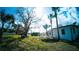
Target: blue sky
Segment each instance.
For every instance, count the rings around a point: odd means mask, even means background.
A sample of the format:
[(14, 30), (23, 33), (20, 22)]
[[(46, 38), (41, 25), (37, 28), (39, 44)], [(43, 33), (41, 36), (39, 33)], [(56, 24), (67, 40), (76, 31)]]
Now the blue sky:
[(3, 7), (1, 8), (5, 9), (6, 13), (12, 14), (16, 14), (16, 7)]
[[(75, 8), (73, 7), (73, 8), (69, 9), (69, 7), (65, 7), (60, 9), (60, 12), (58, 13), (58, 21), (59, 21), (59, 25), (65, 26), (66, 25), (72, 24), (74, 22), (77, 21), (79, 23), (79, 20), (78, 20), (79, 18), (78, 18), (79, 16), (78, 16), (79, 15), (79, 7)], [(43, 16), (42, 19), (40, 22), (30, 25), (35, 28), (34, 29), (32, 29), (33, 31), (41, 31), (42, 32), (45, 31), (44, 28), (42, 27), (42, 25), (47, 24), (50, 25), (50, 22), (48, 18), (48, 16), (49, 14), (53, 14), (53, 13), (50, 7), (37, 7), (35, 10), (36, 12), (37, 17), (39, 17), (40, 18), (41, 16)], [(1, 7), (1, 8), (5, 8), (6, 11), (6, 13), (13, 14), (13, 15), (16, 15), (16, 9), (17, 7)], [(56, 19), (54, 18), (52, 19), (52, 22), (53, 23), (52, 25), (54, 29), (54, 27), (56, 27)], [(76, 18), (77, 20), (75, 20), (69, 15), (70, 12), (73, 17)], [(15, 21), (18, 22), (18, 20)], [(37, 29), (40, 28), (40, 30)], [(73, 20), (71, 21), (71, 20)], [(38, 24), (39, 24), (39, 25)], [(37, 25), (38, 25), (38, 26)]]

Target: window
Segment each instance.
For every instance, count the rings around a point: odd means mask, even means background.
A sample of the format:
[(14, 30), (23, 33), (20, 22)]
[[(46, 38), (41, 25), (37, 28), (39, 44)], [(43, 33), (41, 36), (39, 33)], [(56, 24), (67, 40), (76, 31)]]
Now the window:
[(63, 28), (61, 31), (62, 34), (65, 34), (65, 30)]
[(75, 33), (75, 28), (73, 28), (73, 33)]

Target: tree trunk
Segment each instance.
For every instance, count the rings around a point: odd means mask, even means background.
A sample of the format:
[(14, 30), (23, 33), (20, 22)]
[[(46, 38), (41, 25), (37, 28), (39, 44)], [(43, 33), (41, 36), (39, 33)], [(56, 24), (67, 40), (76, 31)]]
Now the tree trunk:
[(25, 37), (28, 37), (27, 32), (28, 34), (28, 30), (26, 31), (25, 32)]
[(3, 35), (4, 23), (3, 21), (2, 23), (2, 27), (0, 31), (0, 39), (2, 39)]
[(26, 26), (25, 32), (25, 36), (28, 37), (28, 34), (27, 36), (29, 29), (29, 25), (27, 28)]
[(46, 28), (46, 35), (48, 39), (49, 37), (47, 30)]
[(24, 24), (28, 26), (25, 27), (25, 34), (27, 38), (29, 36), (27, 35), (31, 24), (31, 22), (33, 20), (30, 20), (30, 23), (28, 20), (29, 23)]
[(51, 37), (53, 40), (53, 35), (52, 26), (52, 18), (51, 20), (51, 35), (52, 37)]
[(47, 28), (46, 30), (46, 34), (48, 37)]

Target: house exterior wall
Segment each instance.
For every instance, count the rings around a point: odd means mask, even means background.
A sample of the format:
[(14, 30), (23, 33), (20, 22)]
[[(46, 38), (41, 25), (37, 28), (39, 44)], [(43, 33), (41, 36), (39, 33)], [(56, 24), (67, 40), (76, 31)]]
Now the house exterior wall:
[[(73, 27), (72, 26), (72, 28), (73, 40), (74, 40), (78, 37), (79, 33), (79, 27)], [(75, 34), (73, 29), (73, 28), (75, 29)]]
[[(59, 28), (60, 39), (63, 40), (71, 40), (71, 34), (70, 27), (63, 27), (65, 28), (61, 27), (63, 28)], [(57, 29), (54, 29), (53, 32), (53, 37), (56, 39), (58, 39)], [(64, 34), (62, 34), (62, 30), (64, 30)]]
[(40, 38), (47, 38), (47, 37), (46, 33), (40, 33)]
[(48, 38), (53, 39), (52, 34), (53, 33), (50, 29), (48, 32)]
[[(79, 34), (79, 27), (71, 26), (66, 26), (64, 27), (59, 27), (59, 32), (61, 41), (62, 40), (75, 40)], [(52, 38), (51, 31), (50, 29), (48, 32), (49, 38), (59, 39), (58, 38), (57, 28), (54, 28), (52, 34), (53, 32), (53, 36)], [(64, 34), (62, 34), (62, 30), (64, 30)], [(75, 29), (75, 33), (73, 29), (73, 27)]]

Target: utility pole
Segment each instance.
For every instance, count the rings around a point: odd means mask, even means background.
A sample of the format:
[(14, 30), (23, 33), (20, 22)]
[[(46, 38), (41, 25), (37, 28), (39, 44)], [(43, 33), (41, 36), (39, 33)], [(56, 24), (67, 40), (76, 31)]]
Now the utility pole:
[(59, 28), (58, 24), (57, 13), (58, 7), (52, 7), (52, 11), (54, 11), (55, 15), (54, 17), (56, 18), (57, 30), (58, 38), (58, 42), (60, 39)]

